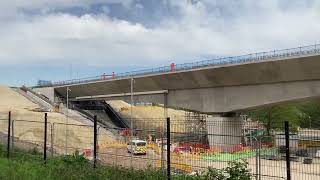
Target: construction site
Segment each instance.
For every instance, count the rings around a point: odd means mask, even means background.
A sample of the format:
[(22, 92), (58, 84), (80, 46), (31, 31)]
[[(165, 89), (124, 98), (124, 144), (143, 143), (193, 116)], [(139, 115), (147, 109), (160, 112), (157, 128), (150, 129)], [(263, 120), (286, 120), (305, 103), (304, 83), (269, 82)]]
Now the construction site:
[[(164, 147), (166, 139), (163, 137), (165, 130), (165, 115), (167, 114), (172, 117), (176, 122), (183, 123), (192, 122), (198, 119), (194, 127), (178, 128), (172, 130), (178, 133), (177, 138), (190, 137), (195, 127), (204, 132), (205, 127), (205, 116), (181, 110), (169, 109), (166, 112), (161, 105), (146, 104), (140, 105), (131, 105), (123, 101), (108, 101), (83, 105), (73, 104), (69, 104), (69, 111), (63, 102), (56, 104), (52, 102), (46, 97), (31, 90), (25, 87), (19, 88), (12, 88), (1, 86), (0, 93), (1, 98), (0, 107), (0, 115), (1, 122), (0, 131), (3, 137), (8, 132), (7, 126), (8, 112), (11, 111), (14, 128), (14, 133), (12, 136), (15, 142), (15, 146), (29, 149), (36, 148), (41, 151), (40, 146), (43, 146), (43, 119), (45, 111), (48, 115), (50, 141), (51, 154), (71, 154), (77, 151), (84, 153), (89, 150), (88, 158), (92, 157), (93, 141), (93, 116), (96, 115), (99, 123), (99, 134), (98, 141), (99, 151), (101, 154), (100, 158), (103, 159), (103, 154), (107, 154), (107, 162), (112, 163), (124, 163), (127, 167), (131, 163), (124, 160), (119, 161), (119, 158), (123, 158), (129, 161), (131, 156), (127, 152), (127, 143), (131, 137), (130, 136), (131, 130), (130, 126), (131, 120), (134, 127), (133, 136), (136, 138), (142, 138), (148, 141), (148, 152), (144, 161), (134, 161), (142, 165), (133, 166), (141, 168), (150, 165), (156, 167), (160, 167), (161, 143)], [(110, 158), (113, 155), (116, 159)], [(140, 157), (133, 157), (140, 159)]]
[[(0, 86), (0, 124), (1, 142), (5, 144), (9, 111), (12, 119), (12, 129), (11, 142), (14, 147), (37, 151), (42, 151), (43, 145), (43, 133), (44, 113), (47, 113), (48, 123), (48, 153), (53, 156), (78, 152), (89, 159), (93, 159), (93, 118), (97, 116), (98, 126), (98, 139), (97, 145), (99, 161), (116, 166), (131, 167), (135, 169), (145, 169), (149, 167), (160, 169), (164, 168), (167, 160), (166, 152), (171, 150), (171, 167), (174, 172), (189, 174), (211, 167), (220, 169), (227, 166), (228, 162), (237, 161), (244, 159), (249, 163), (249, 167), (253, 175), (261, 179), (273, 177), (285, 177), (285, 166), (284, 154), (278, 150), (283, 140), (275, 135), (262, 137), (264, 129), (263, 125), (256, 123), (226, 124), (222, 121), (210, 122), (206, 120), (211, 115), (188, 111), (181, 109), (164, 108), (163, 104), (145, 103), (137, 103), (131, 104), (121, 100), (91, 101), (78, 103), (54, 102), (50, 101), (48, 97), (27, 87), (13, 88)], [(312, 164), (303, 163), (304, 157), (297, 157), (292, 163), (294, 179), (313, 179), (318, 177), (318, 170), (320, 166), (320, 159), (314, 158)], [(130, 153), (130, 144), (134, 139), (145, 143), (145, 148), (142, 154)], [(166, 134), (166, 117), (170, 117), (171, 121), (170, 128), (171, 136), (169, 147)], [(241, 136), (231, 135), (240, 130)], [(305, 145), (312, 142), (304, 142)]]
[(320, 131), (311, 127), (311, 120), (309, 115), (309, 127), (302, 129), (298, 126), (294, 127), (294, 121), (289, 123), (290, 114), (284, 117), (278, 117), (271, 122), (259, 121), (260, 117), (248, 116), (252, 110), (271, 107), (277, 104), (288, 104), (294, 101), (302, 101), (319, 97), (320, 83), (314, 79), (320, 78), (319, 67), (320, 44), (303, 47), (259, 53), (185, 64), (177, 64), (156, 68), (119, 74), (113, 72), (110, 77), (105, 74), (95, 77), (53, 82), (46, 81), (30, 87), (0, 87), (0, 139), (2, 144), (7, 144), (8, 149), (20, 148), (38, 152), (48, 153), (52, 156), (80, 154), (88, 159), (106, 164), (136, 169), (154, 168), (163, 172), (167, 169), (169, 178), (171, 172), (180, 174), (193, 175), (211, 168), (224, 169), (232, 162), (245, 161), (251, 174), (256, 179), (291, 179), (316, 179), (320, 178)]

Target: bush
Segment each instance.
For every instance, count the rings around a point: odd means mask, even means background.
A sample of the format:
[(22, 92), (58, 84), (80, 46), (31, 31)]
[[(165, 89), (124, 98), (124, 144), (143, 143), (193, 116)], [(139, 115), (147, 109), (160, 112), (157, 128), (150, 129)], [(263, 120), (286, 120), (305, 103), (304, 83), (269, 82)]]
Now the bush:
[(246, 161), (242, 160), (243, 161), (238, 161), (230, 162), (228, 163), (228, 167), (222, 169), (218, 169), (212, 168), (209, 167), (207, 171), (201, 174), (200, 177), (211, 180), (250, 180), (251, 178), (252, 177), (248, 168), (248, 164)]
[(229, 166), (223, 170), (230, 176), (226, 179), (231, 180), (249, 180), (251, 179), (251, 175), (249, 170), (248, 167), (248, 162), (247, 162), (243, 160), (242, 162), (236, 162), (228, 163)]

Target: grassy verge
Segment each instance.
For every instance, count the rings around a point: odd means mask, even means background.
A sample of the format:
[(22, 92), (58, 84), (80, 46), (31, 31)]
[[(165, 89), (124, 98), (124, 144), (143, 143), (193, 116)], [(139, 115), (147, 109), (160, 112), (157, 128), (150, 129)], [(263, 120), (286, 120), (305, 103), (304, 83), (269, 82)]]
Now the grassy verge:
[[(0, 145), (0, 179), (29, 180), (74, 180), (88, 179), (97, 180), (157, 180), (166, 179), (166, 176), (160, 171), (153, 169), (147, 169), (143, 171), (136, 170), (119, 167), (105, 166), (99, 164), (97, 168), (93, 168), (92, 162), (90, 162), (82, 156), (76, 154), (68, 156), (62, 156), (50, 158), (45, 166), (42, 159), (42, 155), (34, 151), (15, 150), (9, 161), (6, 157), (6, 152), (3, 146)], [(190, 176), (176, 175), (172, 176), (172, 179), (177, 180), (211, 179), (216, 180), (239, 179), (244, 180), (251, 179), (251, 176), (247, 168), (247, 162), (235, 162), (229, 164), (229, 167), (220, 170), (209, 168), (207, 171), (203, 172), (196, 176)]]
[[(45, 166), (42, 160), (42, 155), (36, 152), (19, 150), (15, 150), (10, 160), (7, 159), (5, 150), (3, 146), (0, 146), (0, 179), (35, 180), (39, 179), (57, 180), (66, 179), (70, 180), (87, 179), (107, 180), (105, 179), (115, 180), (119, 180), (134, 179), (141, 180), (166, 179), (166, 176), (159, 171), (153, 169), (149, 169), (142, 171), (135, 170), (118, 167), (104, 166), (100, 165), (94, 169), (91, 163), (81, 155), (63, 156), (50, 158)], [(185, 177), (180, 176), (176, 176), (172, 179), (185, 179)], [(199, 179), (194, 177), (190, 177), (186, 179)]]

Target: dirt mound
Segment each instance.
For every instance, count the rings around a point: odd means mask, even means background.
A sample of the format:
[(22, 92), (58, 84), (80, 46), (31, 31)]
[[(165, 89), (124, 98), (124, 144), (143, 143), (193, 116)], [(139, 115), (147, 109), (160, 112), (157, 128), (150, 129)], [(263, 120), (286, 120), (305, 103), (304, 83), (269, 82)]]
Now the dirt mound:
[[(146, 120), (151, 119), (164, 119), (165, 117), (165, 110), (163, 107), (157, 106), (133, 106), (133, 118), (136, 119)], [(125, 119), (130, 119), (131, 115), (131, 108), (130, 104), (120, 100), (117, 100), (113, 101), (107, 101), (107, 103), (111, 105), (112, 108), (116, 111)], [(184, 120), (185, 115), (185, 111), (181, 110), (177, 110), (169, 108), (168, 107), (167, 111), (169, 118), (170, 116), (172, 120)]]
[[(159, 106), (132, 106), (132, 112), (133, 124), (134, 128), (142, 129), (147, 130), (164, 129), (165, 123), (165, 117), (166, 117), (164, 108)], [(116, 101), (107, 101), (116, 111), (123, 119), (127, 121), (129, 125), (131, 121), (131, 105), (123, 101), (118, 100)], [(185, 121), (185, 111), (168, 108), (167, 111), (168, 115), (171, 119), (171, 123), (178, 122), (182, 125)], [(181, 126), (175, 126), (173, 127), (176, 132), (184, 132), (188, 131), (180, 125)]]
[[(44, 112), (37, 112), (36, 110), (41, 108), (38, 105), (33, 103), (23, 96), (13, 90), (9, 88), (4, 86), (0, 86), (0, 132), (7, 134), (7, 126), (8, 112), (11, 111), (12, 113), (12, 120), (14, 120), (14, 135), (18, 140), (35, 143), (43, 143), (44, 125)], [(77, 149), (81, 149), (85, 148), (92, 147), (93, 143), (93, 128), (89, 126), (84, 126), (84, 124), (69, 116), (68, 122), (75, 125), (69, 125), (67, 129), (68, 135), (68, 143), (71, 148), (71, 146), (75, 147), (68, 150), (72, 152)], [(66, 116), (60, 113), (52, 112), (48, 112), (48, 130), (48, 134), (51, 134), (53, 124), (55, 124), (52, 132), (53, 136), (55, 149), (60, 153), (59, 149), (63, 150), (64, 149), (66, 133), (66, 124), (62, 124), (66, 122)], [(106, 136), (100, 137), (99, 141), (103, 142), (108, 141), (113, 141), (114, 137), (108, 132), (105, 132)], [(50, 138), (47, 140), (50, 141)], [(50, 137), (52, 136), (48, 135)]]

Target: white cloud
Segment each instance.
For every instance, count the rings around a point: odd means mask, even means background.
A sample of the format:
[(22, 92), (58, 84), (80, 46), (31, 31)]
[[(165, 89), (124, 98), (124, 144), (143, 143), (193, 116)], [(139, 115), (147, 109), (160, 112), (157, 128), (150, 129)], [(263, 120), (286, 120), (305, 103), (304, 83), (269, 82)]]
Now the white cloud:
[[(320, 3), (314, 2), (308, 6), (303, 6), (299, 4), (284, 8), (277, 0), (259, 1), (246, 0), (242, 1), (229, 1), (223, 4), (218, 1), (205, 0), (201, 1), (183, 1), (179, 0), (166, 2), (166, 4), (177, 10), (177, 17), (168, 19), (164, 18), (157, 26), (150, 28), (140, 24), (112, 18), (107, 15), (88, 15), (76, 16), (64, 13), (47, 14), (44, 10), (43, 14), (31, 16), (16, 16), (19, 8), (37, 8), (44, 9), (59, 6), (87, 6), (93, 1), (77, 0), (66, 0), (50, 1), (34, 0), (30, 3), (16, 0), (11, 3), (0, 3), (0, 10), (7, 8), (15, 15), (13, 19), (0, 21), (0, 64), (15, 63), (39, 63), (43, 62), (60, 63), (82, 63), (112, 65), (160, 64), (161, 62), (180, 59), (185, 61), (198, 60), (204, 56), (211, 55), (239, 54), (285, 47), (293, 47), (305, 44), (319, 42), (320, 33)], [(132, 1), (122, 1), (129, 9)], [(111, 3), (120, 2), (113, 0), (107, 0)]]

